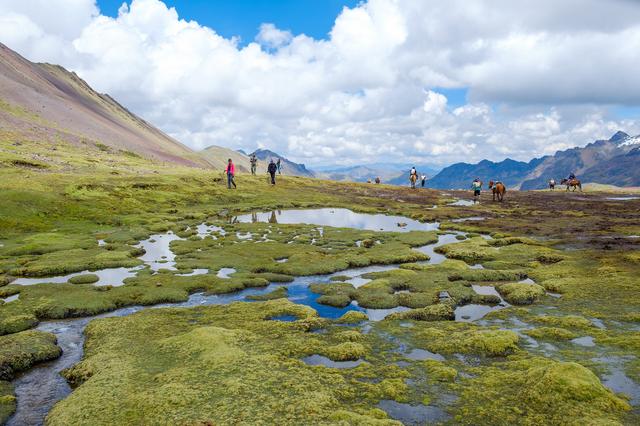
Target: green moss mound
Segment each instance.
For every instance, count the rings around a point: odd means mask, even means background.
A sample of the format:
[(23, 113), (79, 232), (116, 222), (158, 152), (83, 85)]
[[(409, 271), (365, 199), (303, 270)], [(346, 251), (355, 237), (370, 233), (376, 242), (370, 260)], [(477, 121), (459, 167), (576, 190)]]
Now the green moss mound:
[(99, 276), (95, 274), (82, 274), (84, 275), (79, 275), (69, 278), (68, 282), (72, 284), (91, 284), (99, 281)]
[(62, 354), (62, 350), (56, 344), (56, 338), (54, 334), (32, 330), (31, 330), (4, 336), (0, 336), (0, 380), (10, 380), (17, 372), (25, 370), (37, 363), (57, 358)]

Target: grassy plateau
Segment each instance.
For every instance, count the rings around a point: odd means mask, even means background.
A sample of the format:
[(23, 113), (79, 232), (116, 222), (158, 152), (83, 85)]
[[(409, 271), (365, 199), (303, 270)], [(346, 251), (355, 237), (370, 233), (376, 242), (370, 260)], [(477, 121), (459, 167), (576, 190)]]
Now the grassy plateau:
[[(272, 187), (264, 176), (238, 175), (238, 190), (227, 190), (221, 171), (172, 167), (87, 142), (84, 147), (20, 140), (5, 131), (0, 134), (0, 424), (7, 422), (20, 404), (14, 389), (17, 377), (62, 355), (55, 334), (36, 329), (47, 321), (96, 315), (129, 306), (184, 302), (193, 294), (226, 295), (279, 283), (275, 289), (226, 305), (148, 309), (126, 316), (91, 320), (86, 328), (82, 361), (60, 372), (74, 390), (51, 409), (44, 422), (49, 425), (178, 424), (183, 425), (304, 424), (377, 425), (440, 423), (478, 425), (640, 424), (640, 199), (618, 200), (599, 186), (583, 193), (509, 191), (503, 203), (492, 203), (488, 194), (475, 206), (451, 206), (452, 201), (471, 198), (469, 193), (335, 182), (284, 176)], [(240, 223), (232, 220), (237, 214), (318, 207), (344, 208), (363, 213), (380, 213), (440, 224), (439, 230), (398, 232), (270, 222)], [(384, 320), (372, 321), (362, 311), (351, 311), (339, 318), (324, 318), (317, 309), (297, 303), (287, 285), (298, 277), (335, 274), (331, 281), (309, 284), (321, 306), (394, 310)], [(175, 236), (170, 246), (175, 259), (161, 259), (155, 270), (144, 263), (143, 241), (162, 235)], [(97, 285), (104, 268), (128, 268), (136, 271), (119, 285)], [(356, 284), (339, 271), (373, 265), (396, 265), (362, 275), (365, 284)], [(482, 318), (459, 318), (459, 308), (469, 305), (489, 308)], [(435, 242), (445, 234), (457, 234), (456, 241), (437, 246), (431, 255), (415, 249)], [(42, 283), (22, 286), (15, 280), (41, 277)], [(46, 282), (47, 277), (77, 274), (64, 282)], [(199, 235), (198, 226), (213, 229), (209, 236)], [(227, 278), (217, 272), (232, 267)], [(444, 254), (443, 262), (426, 262)], [(323, 358), (325, 366), (308, 361)], [(292, 321), (274, 320), (283, 315)]]

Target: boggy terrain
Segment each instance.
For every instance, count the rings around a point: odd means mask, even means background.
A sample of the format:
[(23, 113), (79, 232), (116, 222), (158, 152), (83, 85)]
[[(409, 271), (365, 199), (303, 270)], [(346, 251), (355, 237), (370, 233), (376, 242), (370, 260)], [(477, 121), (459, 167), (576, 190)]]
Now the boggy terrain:
[[(239, 190), (227, 190), (219, 173), (161, 167), (150, 173), (133, 159), (129, 169), (66, 170), (12, 163), (0, 169), (0, 377), (0, 422), (63, 424), (450, 424), (637, 424), (640, 420), (640, 200), (601, 192), (508, 192), (505, 203), (492, 203), (487, 194), (478, 205), (450, 205), (469, 194), (450, 191), (412, 190), (381, 185), (339, 183), (285, 176), (272, 188), (263, 177), (239, 176)], [(283, 220), (288, 209), (330, 208), (328, 212), (309, 212), (302, 223)], [(341, 228), (324, 216), (350, 214), (339, 209), (362, 213)], [(51, 395), (38, 395), (61, 374), (64, 379)], [(386, 221), (375, 213), (397, 216)]]

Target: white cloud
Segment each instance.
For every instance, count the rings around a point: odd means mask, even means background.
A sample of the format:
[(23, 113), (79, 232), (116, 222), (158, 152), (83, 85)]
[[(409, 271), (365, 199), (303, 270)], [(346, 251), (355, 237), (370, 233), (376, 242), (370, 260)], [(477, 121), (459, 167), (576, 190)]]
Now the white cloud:
[[(243, 46), (198, 23), (181, 19), (179, 12), (158, 0), (134, 0), (121, 8), (116, 19), (100, 15), (94, 0), (5, 0), (0, 3), (0, 41), (33, 60), (59, 63), (77, 72), (99, 91), (107, 92), (156, 125), (196, 149), (215, 143), (236, 148), (267, 147), (311, 164), (418, 161), (440, 163), (509, 157), (523, 159), (608, 136), (620, 127), (630, 133), (640, 133), (640, 119), (612, 120), (607, 112), (613, 104), (640, 105), (640, 56), (634, 53), (640, 50), (640, 3), (624, 0), (540, 0), (534, 4), (525, 0), (371, 0), (351, 9), (345, 8), (337, 18), (327, 40), (317, 40), (263, 23), (253, 43)], [(455, 108), (439, 88), (469, 88), (469, 102)]]

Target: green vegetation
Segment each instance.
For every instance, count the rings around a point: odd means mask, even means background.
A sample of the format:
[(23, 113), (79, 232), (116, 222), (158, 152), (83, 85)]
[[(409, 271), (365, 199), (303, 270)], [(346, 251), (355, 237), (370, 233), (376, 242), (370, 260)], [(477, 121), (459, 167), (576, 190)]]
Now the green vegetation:
[[(101, 150), (98, 141), (84, 141), (82, 151), (70, 143), (28, 140), (0, 130), (0, 299), (20, 294), (18, 300), (0, 304), (0, 421), (4, 422), (17, 404), (10, 381), (16, 372), (60, 355), (53, 335), (32, 330), (41, 320), (100, 314), (126, 306), (186, 301), (191, 293), (224, 294), (279, 282), (277, 289), (227, 306), (147, 310), (128, 317), (93, 320), (86, 329), (86, 351), (81, 362), (63, 373), (76, 390), (52, 409), (48, 424), (170, 423), (175, 424), (244, 424), (276, 421), (281, 424), (398, 424), (376, 405), (382, 400), (438, 406), (457, 424), (565, 424), (638, 424), (638, 407), (605, 388), (600, 380), (612, 370), (606, 359), (620, 360), (616, 367), (630, 379), (640, 382), (639, 341), (640, 308), (638, 240), (619, 236), (640, 234), (637, 203), (600, 203), (600, 193), (579, 194), (510, 192), (504, 203), (484, 203), (471, 207), (447, 206), (447, 202), (461, 194), (284, 177), (273, 188), (261, 177), (238, 175), (239, 191), (227, 191), (219, 172), (173, 168), (113, 149)], [(303, 225), (232, 222), (236, 214), (277, 209), (323, 207), (342, 207), (366, 213), (386, 213), (442, 223), (440, 232), (382, 232)], [(143, 265), (138, 242), (169, 231), (181, 238), (172, 242), (176, 270), (141, 268), (121, 286), (94, 286), (96, 274), (81, 274), (64, 283), (23, 286), (11, 283), (18, 277), (38, 277)], [(287, 284), (297, 276), (336, 273), (331, 282), (311, 285), (321, 304), (343, 308), (356, 301), (361, 308), (410, 308), (373, 323), (364, 312), (349, 311), (337, 320), (322, 319), (310, 308), (287, 301)], [(432, 243), (449, 229), (469, 233), (435, 250), (449, 259), (434, 265), (423, 263), (429, 256), (411, 248)], [(355, 288), (339, 270), (378, 264), (400, 264), (399, 268), (364, 275), (369, 281)], [(453, 322), (455, 308), (472, 303), (499, 308), (474, 323)], [(347, 368), (307, 365), (302, 359), (315, 355), (357, 365)], [(501, 308), (496, 294), (477, 294), (474, 285), (493, 287), (512, 306)], [(437, 359), (408, 360), (411, 349), (429, 350)], [(222, 228), (201, 239), (196, 228), (202, 223)], [(595, 347), (581, 347), (570, 340), (591, 335)], [(450, 222), (471, 215), (488, 218), (480, 222)], [(220, 268), (236, 269), (228, 278), (217, 277)], [(281, 315), (294, 315), (293, 322), (270, 320)], [(210, 271), (204, 275), (186, 275), (198, 269)], [(530, 277), (536, 284), (518, 282)], [(484, 269), (468, 268), (480, 262)]]

